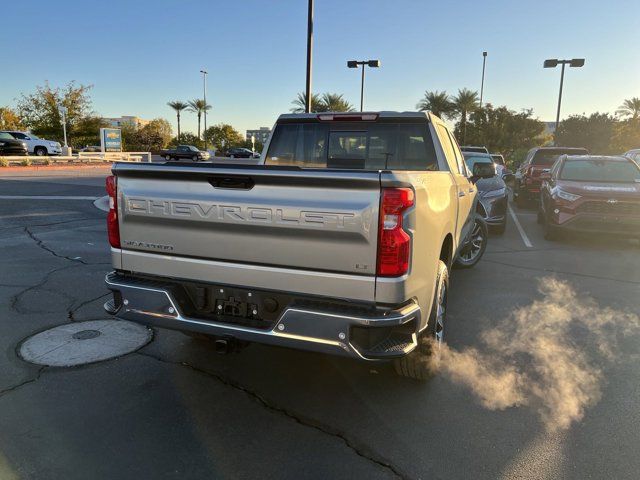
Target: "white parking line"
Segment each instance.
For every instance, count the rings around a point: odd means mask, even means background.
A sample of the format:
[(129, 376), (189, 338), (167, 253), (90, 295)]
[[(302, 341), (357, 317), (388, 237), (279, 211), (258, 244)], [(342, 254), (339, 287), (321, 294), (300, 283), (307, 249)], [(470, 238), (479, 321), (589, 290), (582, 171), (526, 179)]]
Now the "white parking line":
[(512, 209), (510, 205), (508, 205), (508, 209), (511, 216), (514, 222), (526, 247), (531, 248), (533, 248), (533, 246), (525, 232), (518, 219), (516, 215)]
[(92, 196), (44, 196), (46, 195), (38, 196), (20, 196), (4, 195), (0, 195), (0, 200), (88, 200), (95, 201), (100, 197)]

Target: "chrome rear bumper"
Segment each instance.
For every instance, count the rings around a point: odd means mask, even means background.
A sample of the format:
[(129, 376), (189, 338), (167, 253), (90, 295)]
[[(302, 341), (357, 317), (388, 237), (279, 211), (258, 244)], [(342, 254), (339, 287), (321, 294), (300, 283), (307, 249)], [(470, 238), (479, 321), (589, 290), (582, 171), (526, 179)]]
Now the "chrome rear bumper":
[[(271, 329), (260, 329), (186, 316), (179, 307), (170, 287), (159, 282), (127, 278), (113, 272), (104, 278), (108, 288), (114, 292), (114, 300), (105, 303), (105, 310), (119, 318), (152, 326), (222, 337), (230, 337), (240, 340), (288, 347), (369, 360), (377, 360), (401, 357), (412, 351), (417, 345), (417, 330), (420, 324), (420, 307), (413, 301), (401, 307), (369, 315), (356, 315), (337, 311), (333, 308), (326, 310), (304, 307), (286, 307)], [(376, 330), (376, 344), (362, 345), (363, 332)]]

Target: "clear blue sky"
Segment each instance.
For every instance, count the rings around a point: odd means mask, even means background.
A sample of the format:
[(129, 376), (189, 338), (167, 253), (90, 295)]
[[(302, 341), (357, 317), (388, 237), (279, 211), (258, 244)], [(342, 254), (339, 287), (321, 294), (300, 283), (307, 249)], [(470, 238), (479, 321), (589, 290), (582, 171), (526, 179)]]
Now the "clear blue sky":
[[(175, 114), (165, 105), (168, 100), (196, 98), (202, 94), (201, 67), (209, 70), (208, 99), (214, 106), (207, 123), (228, 122), (241, 130), (272, 125), (277, 115), (290, 109), (293, 97), (304, 89), (306, 44), (306, 0), (247, 0), (225, 1), (199, 0), (111, 0), (107, 2), (82, 0), (30, 0), (11, 4), (13, 8), (3, 8), (0, 41), (4, 52), (0, 83), (0, 105), (15, 105), (16, 98), (48, 80), (52, 86), (62, 86), (71, 80), (91, 85), (95, 111), (102, 116), (138, 115), (143, 118), (165, 117), (175, 125)], [(425, 90), (446, 90), (452, 94), (463, 86), (479, 90), (483, 50), (489, 51), (484, 100), (515, 109), (530, 108), (543, 120), (554, 120), (560, 71), (541, 68), (544, 58), (586, 57), (585, 68), (567, 70), (562, 115), (600, 111), (613, 112), (624, 99), (640, 95), (640, 1), (548, 0), (535, 1), (315, 0), (314, 92), (340, 92), (357, 107), (359, 100), (359, 72), (345, 68), (347, 59), (380, 58), (383, 68), (367, 71), (365, 109), (412, 110)], [(195, 131), (195, 115), (184, 114), (184, 128)]]

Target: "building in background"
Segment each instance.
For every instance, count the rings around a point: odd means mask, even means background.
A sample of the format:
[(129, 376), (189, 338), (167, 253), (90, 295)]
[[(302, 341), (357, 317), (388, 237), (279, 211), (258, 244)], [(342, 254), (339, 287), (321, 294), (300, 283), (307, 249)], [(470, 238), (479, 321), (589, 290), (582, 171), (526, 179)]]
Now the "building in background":
[(142, 119), (136, 116), (121, 116), (123, 117), (104, 118), (104, 120), (108, 122), (110, 127), (121, 127), (125, 124), (129, 124), (134, 126), (138, 128), (142, 127), (148, 124), (151, 121)]
[(269, 137), (271, 131), (269, 127), (260, 127), (260, 129), (254, 130), (246, 130), (246, 139), (250, 141), (252, 136), (255, 136), (256, 143), (260, 143), (264, 145)]

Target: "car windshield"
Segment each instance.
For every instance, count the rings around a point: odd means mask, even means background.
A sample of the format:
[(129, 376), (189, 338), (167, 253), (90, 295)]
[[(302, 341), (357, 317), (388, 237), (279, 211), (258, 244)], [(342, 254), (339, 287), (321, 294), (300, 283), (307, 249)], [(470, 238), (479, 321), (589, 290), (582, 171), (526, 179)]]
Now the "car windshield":
[(566, 160), (559, 177), (561, 180), (587, 182), (640, 182), (640, 169), (630, 161), (625, 160), (595, 159)]
[(555, 149), (551, 150), (538, 150), (534, 155), (532, 161), (531, 160), (532, 165), (543, 165), (548, 166), (553, 165), (560, 156), (565, 154), (570, 155), (577, 155), (588, 154), (588, 150), (572, 149)]
[(40, 140), (40, 136), (39, 138), (37, 135), (30, 133), (26, 135), (28, 135), (32, 140)]

